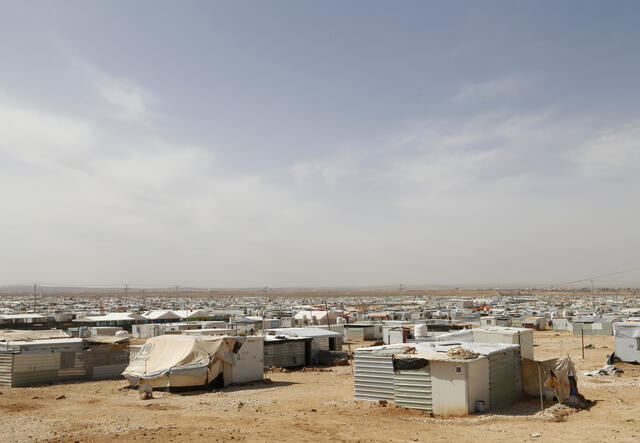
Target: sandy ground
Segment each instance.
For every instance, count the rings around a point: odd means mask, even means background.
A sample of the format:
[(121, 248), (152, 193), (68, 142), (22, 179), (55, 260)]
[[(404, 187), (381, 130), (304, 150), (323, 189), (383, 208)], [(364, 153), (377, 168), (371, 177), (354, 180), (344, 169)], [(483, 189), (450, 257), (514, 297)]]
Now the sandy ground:
[[(127, 441), (328, 441), (565, 441), (640, 441), (640, 366), (621, 364), (626, 372), (621, 376), (579, 377), (579, 387), (586, 397), (597, 402), (591, 409), (559, 416), (538, 413), (540, 400), (530, 399), (517, 403), (507, 414), (489, 414), (460, 418), (434, 418), (420, 411), (353, 401), (353, 377), (349, 366), (310, 371), (267, 372), (268, 382), (210, 392), (201, 391), (177, 393), (154, 392), (154, 400), (141, 401), (136, 390), (126, 389), (124, 380), (79, 383), (30, 388), (0, 388), (0, 441)], [(569, 353), (580, 371), (602, 367), (613, 348), (613, 337), (585, 337), (585, 344), (593, 344), (597, 349), (585, 350), (585, 360), (581, 359), (580, 338), (565, 332), (544, 331), (535, 335), (536, 358), (547, 358)]]

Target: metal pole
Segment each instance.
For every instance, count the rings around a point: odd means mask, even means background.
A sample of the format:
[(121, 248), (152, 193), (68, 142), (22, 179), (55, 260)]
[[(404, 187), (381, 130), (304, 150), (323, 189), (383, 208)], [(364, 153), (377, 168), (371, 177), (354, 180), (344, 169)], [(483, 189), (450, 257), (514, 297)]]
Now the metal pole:
[(585, 357), (584, 350), (584, 329), (581, 329), (581, 336), (582, 354), (582, 359), (586, 358)]
[(540, 403), (541, 411), (544, 410), (543, 395), (543, 389), (541, 371), (541, 362), (538, 362), (538, 369), (539, 383)]
[(329, 312), (327, 306), (327, 302), (325, 299), (325, 309), (327, 318), (328, 330), (331, 331), (331, 327), (330, 323)]
[(36, 312), (36, 308), (37, 290), (37, 283), (34, 283), (34, 293), (33, 291), (34, 299), (33, 309), (34, 315)]

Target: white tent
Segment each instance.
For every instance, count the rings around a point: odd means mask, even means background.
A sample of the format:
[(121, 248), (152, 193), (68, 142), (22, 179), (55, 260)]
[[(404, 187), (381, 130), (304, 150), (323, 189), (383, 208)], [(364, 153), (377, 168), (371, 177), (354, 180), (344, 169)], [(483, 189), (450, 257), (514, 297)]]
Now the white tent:
[(182, 318), (175, 313), (169, 310), (154, 310), (148, 311), (143, 313), (142, 316), (148, 319), (153, 321), (158, 320), (179, 320)]
[(202, 386), (213, 381), (222, 373), (224, 386), (231, 383), (254, 381), (263, 378), (263, 355), (262, 338), (254, 337), (247, 338), (235, 337), (169, 335), (162, 335), (148, 340), (123, 373), (133, 386), (146, 382), (155, 388), (170, 387)]

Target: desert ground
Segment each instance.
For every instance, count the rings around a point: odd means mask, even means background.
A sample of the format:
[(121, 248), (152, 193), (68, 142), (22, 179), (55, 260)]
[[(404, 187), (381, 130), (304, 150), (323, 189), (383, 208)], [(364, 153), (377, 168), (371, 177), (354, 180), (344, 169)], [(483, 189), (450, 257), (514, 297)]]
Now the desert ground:
[(439, 418), (420, 411), (353, 400), (353, 379), (351, 366), (312, 368), (290, 372), (266, 371), (265, 382), (223, 389), (218, 391), (155, 392), (152, 400), (141, 400), (137, 391), (127, 388), (124, 380), (78, 383), (26, 388), (0, 388), (0, 426), (3, 442), (36, 441), (58, 442), (149, 441), (398, 441), (589, 441), (640, 441), (640, 366), (617, 364), (625, 371), (621, 377), (608, 376), (586, 377), (581, 372), (602, 367), (614, 347), (613, 337), (585, 337), (585, 345), (592, 344), (596, 349), (587, 349), (582, 360), (580, 338), (568, 332), (535, 332), (536, 359), (544, 359), (568, 353), (574, 360), (579, 376), (579, 387), (582, 394), (597, 403), (588, 410), (576, 411), (566, 408), (553, 408), (540, 412), (539, 399), (523, 399), (507, 411), (459, 418)]

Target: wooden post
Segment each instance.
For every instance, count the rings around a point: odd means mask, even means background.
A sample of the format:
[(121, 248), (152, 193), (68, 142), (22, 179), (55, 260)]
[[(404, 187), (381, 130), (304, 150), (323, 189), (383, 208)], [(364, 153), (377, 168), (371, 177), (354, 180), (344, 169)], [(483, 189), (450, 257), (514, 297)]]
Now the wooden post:
[(584, 348), (584, 329), (581, 329), (581, 336), (582, 354), (582, 359), (585, 359)]
[(538, 362), (538, 369), (539, 381), (539, 385), (540, 401), (541, 411), (544, 410), (543, 395), (543, 387), (541, 373), (541, 362)]

